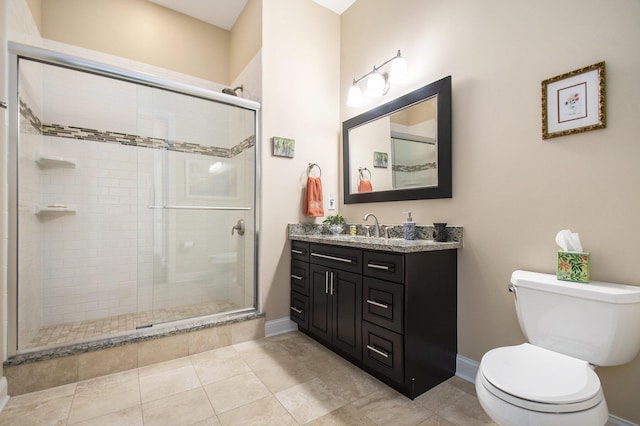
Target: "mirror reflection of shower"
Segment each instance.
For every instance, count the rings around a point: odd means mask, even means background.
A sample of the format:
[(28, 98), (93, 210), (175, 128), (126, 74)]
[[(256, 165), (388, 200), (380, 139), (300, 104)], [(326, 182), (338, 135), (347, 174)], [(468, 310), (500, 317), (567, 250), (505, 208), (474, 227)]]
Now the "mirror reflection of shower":
[(237, 91), (243, 92), (243, 85), (241, 85), (234, 88), (224, 88), (221, 92), (229, 95), (238, 96)]

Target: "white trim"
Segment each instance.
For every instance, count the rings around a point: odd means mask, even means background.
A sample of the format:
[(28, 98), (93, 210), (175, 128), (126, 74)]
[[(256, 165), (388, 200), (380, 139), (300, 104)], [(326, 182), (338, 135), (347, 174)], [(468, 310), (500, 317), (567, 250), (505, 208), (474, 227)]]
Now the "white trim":
[(463, 356), (457, 353), (456, 360), (456, 376), (457, 376), (471, 383), (475, 383), (476, 375), (479, 367), (479, 363), (473, 360)]
[(2, 376), (0, 379), (0, 412), (3, 410), (9, 400), (8, 390), (6, 377)]
[[(475, 383), (475, 380), (479, 366), (479, 363), (473, 360), (458, 354), (456, 355), (456, 376), (471, 383)], [(613, 415), (609, 413), (609, 418), (605, 426), (638, 426), (637, 424)]]
[(606, 426), (638, 426), (637, 424), (621, 418), (613, 415), (609, 414), (609, 418), (606, 424)]
[(265, 322), (265, 337), (273, 336), (297, 330), (297, 324), (289, 319), (287, 316), (283, 318), (277, 319)]

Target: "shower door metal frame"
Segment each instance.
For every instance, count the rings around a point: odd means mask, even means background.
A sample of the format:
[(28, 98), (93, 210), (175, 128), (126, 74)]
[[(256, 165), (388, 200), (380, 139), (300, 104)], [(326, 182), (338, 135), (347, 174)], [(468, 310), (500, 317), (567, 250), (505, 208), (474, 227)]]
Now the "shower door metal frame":
[[(255, 154), (254, 165), (255, 169), (254, 196), (254, 266), (253, 271), (254, 293), (254, 309), (247, 308), (240, 311), (262, 311), (259, 277), (259, 248), (261, 193), (261, 105), (255, 101), (223, 94), (209, 89), (171, 81), (153, 74), (129, 70), (100, 62), (25, 44), (8, 41), (9, 91), (8, 95), (9, 135), (7, 142), (7, 181), (5, 186), (8, 190), (8, 229), (7, 262), (7, 356), (11, 357), (24, 351), (18, 351), (18, 217), (17, 206), (18, 172), (17, 155), (19, 128), (18, 60), (22, 58), (104, 76), (203, 99), (249, 110), (255, 113), (254, 146)], [(167, 208), (176, 206), (151, 206)]]

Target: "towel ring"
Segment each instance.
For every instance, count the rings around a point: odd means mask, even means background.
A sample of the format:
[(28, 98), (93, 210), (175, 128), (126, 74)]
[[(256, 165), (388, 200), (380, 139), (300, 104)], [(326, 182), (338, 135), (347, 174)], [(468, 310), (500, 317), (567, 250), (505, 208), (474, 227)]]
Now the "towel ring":
[(307, 170), (307, 175), (309, 178), (310, 174), (310, 173), (314, 167), (317, 167), (319, 171), (319, 176), (317, 177), (321, 177), (322, 172), (320, 166), (316, 163), (309, 163)]
[(361, 167), (357, 170), (359, 170), (360, 179), (363, 180), (365, 179), (363, 172), (366, 171), (369, 173), (369, 180), (371, 180), (371, 171), (365, 167)]

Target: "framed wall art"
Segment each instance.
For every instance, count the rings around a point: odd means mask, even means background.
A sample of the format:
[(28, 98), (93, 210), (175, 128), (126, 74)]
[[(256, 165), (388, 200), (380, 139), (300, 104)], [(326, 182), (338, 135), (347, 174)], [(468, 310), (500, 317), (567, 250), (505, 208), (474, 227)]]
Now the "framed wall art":
[(290, 158), (294, 158), (295, 150), (295, 140), (286, 138), (278, 137), (272, 137), (273, 143), (273, 156), (285, 157)]
[(373, 166), (377, 168), (387, 168), (388, 166), (388, 153), (382, 152), (374, 152)]
[(606, 127), (605, 100), (605, 61), (544, 80), (542, 84), (542, 138), (546, 139), (598, 129)]

